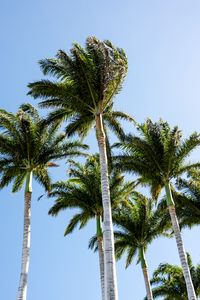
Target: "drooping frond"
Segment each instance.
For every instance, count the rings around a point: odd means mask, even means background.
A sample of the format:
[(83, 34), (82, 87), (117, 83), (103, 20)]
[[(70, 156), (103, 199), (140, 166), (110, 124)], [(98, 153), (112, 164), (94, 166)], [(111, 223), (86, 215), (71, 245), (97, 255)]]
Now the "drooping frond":
[(91, 237), (88, 244), (88, 248), (94, 251), (95, 252), (97, 252), (98, 248), (97, 241), (97, 236), (96, 235), (92, 237)]
[(19, 174), (19, 175), (16, 176), (13, 184), (12, 192), (18, 192), (22, 187), (24, 183), (26, 176), (26, 172), (22, 170), (21, 171)]
[(68, 225), (66, 229), (65, 228), (64, 236), (65, 236), (70, 233), (72, 233), (72, 232), (79, 223), (79, 229), (83, 228), (86, 225), (90, 218), (89, 214), (86, 213), (88, 212), (82, 212), (80, 213), (79, 213), (73, 216)]

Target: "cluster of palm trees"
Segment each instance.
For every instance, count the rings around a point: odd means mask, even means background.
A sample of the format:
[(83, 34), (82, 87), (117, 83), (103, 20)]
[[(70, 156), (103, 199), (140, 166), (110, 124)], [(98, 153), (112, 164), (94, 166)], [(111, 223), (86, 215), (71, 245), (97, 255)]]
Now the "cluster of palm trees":
[[(92, 219), (96, 220), (95, 235), (89, 240), (89, 248), (98, 250), (102, 296), (102, 300), (118, 300), (118, 293), (116, 273), (115, 258), (119, 259), (123, 254), (127, 253), (126, 268), (130, 265), (136, 255), (143, 271), (147, 300), (162, 296), (166, 299), (184, 299), (195, 300), (200, 293), (200, 269), (193, 267), (190, 256), (186, 254), (181, 234), (181, 228), (199, 224), (200, 216), (200, 188), (199, 184), (200, 174), (200, 163), (190, 163), (185, 160), (200, 143), (200, 137), (196, 132), (187, 139), (182, 139), (181, 131), (176, 127), (171, 129), (168, 123), (161, 120), (154, 123), (149, 119), (143, 124), (139, 124), (129, 115), (113, 109), (114, 98), (121, 88), (127, 72), (127, 57), (122, 49), (114, 47), (110, 41), (100, 41), (94, 37), (88, 37), (85, 48), (75, 43), (69, 55), (60, 49), (54, 59), (44, 59), (39, 62), (43, 74), (55, 80), (46, 79), (30, 83), (28, 95), (40, 100), (39, 107), (52, 109), (45, 118), (40, 117), (37, 110), (29, 104), (22, 104), (16, 114), (0, 109), (0, 189), (12, 182), (14, 192), (19, 191), (25, 183), (24, 226), (21, 271), (17, 300), (27, 300), (27, 281), (30, 251), (30, 223), (32, 188), (32, 179), (37, 180), (44, 188), (48, 196), (55, 198), (55, 203), (48, 213), (55, 217), (63, 210), (78, 208), (79, 212), (72, 217), (65, 231), (65, 235), (71, 234), (76, 227), (82, 228)], [(153, 275), (153, 279), (150, 281), (145, 254), (150, 243), (160, 236), (175, 237), (182, 268), (165, 264), (160, 265)], [(58, 167), (56, 160), (67, 159), (68, 165), (68, 179), (52, 183), (48, 170), (49, 167)], [(99, 150), (98, 154), (89, 155), (87, 151), (88, 147), (82, 141), (94, 127)], [(131, 131), (136, 130), (136, 134), (126, 134), (121, 125), (122, 120), (129, 121)], [(118, 142), (111, 147), (109, 137), (109, 129), (118, 137)], [(142, 195), (138, 190), (141, 186), (150, 187), (150, 197)], [(81, 163), (74, 157), (85, 156), (85, 162)], [(126, 173), (134, 174), (132, 181), (126, 179)], [(166, 196), (157, 201), (163, 188)], [(60, 126), (65, 123), (65, 133), (60, 132)], [(77, 141), (72, 137), (77, 135)]]

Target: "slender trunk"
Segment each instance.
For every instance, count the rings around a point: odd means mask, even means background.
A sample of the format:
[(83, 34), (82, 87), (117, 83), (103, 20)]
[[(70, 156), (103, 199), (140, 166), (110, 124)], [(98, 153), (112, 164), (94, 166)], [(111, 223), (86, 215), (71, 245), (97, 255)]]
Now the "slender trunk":
[(97, 240), (98, 248), (99, 260), (100, 274), (101, 286), (102, 296), (102, 300), (105, 300), (104, 280), (104, 258), (103, 241), (103, 237), (102, 233), (101, 224), (100, 216), (98, 216), (96, 217), (97, 225)]
[(152, 290), (151, 288), (149, 276), (148, 272), (148, 268), (145, 256), (144, 249), (141, 247), (139, 250), (140, 259), (141, 261), (141, 265), (143, 273), (145, 284), (146, 291), (147, 295), (147, 300), (153, 300)]
[(103, 127), (102, 119), (102, 115), (96, 115), (96, 131), (99, 149), (100, 158), (101, 174), (101, 178), (102, 198), (104, 215), (103, 218), (103, 230), (104, 252), (104, 257), (105, 279), (105, 300), (118, 300), (117, 280), (116, 273), (116, 269), (114, 249), (114, 239), (112, 219), (111, 205), (110, 196), (109, 184), (108, 175), (108, 169), (106, 148), (105, 133)]
[(29, 172), (27, 176), (26, 183), (25, 193), (24, 216), (24, 221), (23, 242), (22, 257), (21, 268), (20, 281), (18, 291), (17, 300), (26, 300), (27, 296), (27, 281), (29, 265), (30, 253), (30, 225), (31, 209), (31, 205), (32, 185), (32, 172)]
[(176, 242), (180, 259), (182, 267), (186, 285), (188, 297), (189, 300), (195, 300), (197, 299), (195, 293), (189, 268), (187, 260), (186, 252), (185, 251), (182, 238), (178, 221), (176, 214), (175, 206), (171, 192), (170, 184), (168, 182), (165, 186), (166, 193), (167, 199), (167, 203), (174, 233), (175, 234)]

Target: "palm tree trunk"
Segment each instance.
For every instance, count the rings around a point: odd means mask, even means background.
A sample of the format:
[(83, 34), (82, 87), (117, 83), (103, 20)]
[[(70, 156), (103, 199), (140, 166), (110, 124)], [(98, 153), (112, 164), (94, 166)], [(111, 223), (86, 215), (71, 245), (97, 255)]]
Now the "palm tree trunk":
[(139, 252), (141, 264), (142, 269), (144, 278), (146, 291), (147, 295), (147, 299), (149, 300), (153, 300), (153, 296), (151, 287), (150, 282), (148, 271), (148, 268), (145, 256), (144, 250), (145, 249), (141, 248), (140, 247)]
[(101, 174), (101, 178), (102, 198), (104, 215), (103, 218), (103, 230), (104, 252), (104, 257), (105, 279), (105, 300), (118, 300), (117, 280), (116, 273), (116, 268), (114, 250), (114, 239), (112, 219), (111, 205), (110, 196), (109, 184), (108, 175), (108, 169), (106, 147), (106, 143), (105, 134), (102, 121), (102, 114), (98, 114), (96, 117), (96, 133), (98, 142), (100, 158)]
[(27, 296), (27, 281), (29, 265), (30, 251), (30, 225), (31, 209), (31, 205), (32, 185), (32, 172), (27, 173), (26, 184), (25, 192), (24, 217), (24, 223), (23, 240), (22, 259), (21, 268), (20, 281), (18, 291), (17, 300), (26, 300)]
[(186, 252), (185, 251), (183, 242), (177, 217), (176, 214), (175, 206), (172, 195), (170, 185), (168, 182), (166, 185), (165, 183), (165, 188), (167, 199), (167, 203), (174, 233), (175, 234), (176, 242), (180, 259), (182, 267), (186, 285), (188, 297), (189, 300), (195, 300), (197, 299), (195, 293), (189, 268), (187, 260)]
[(100, 276), (101, 283), (102, 299), (103, 300), (105, 300), (105, 296), (104, 281), (104, 258), (103, 241), (103, 237), (102, 233), (101, 224), (100, 216), (98, 216), (96, 217), (97, 225), (97, 241), (99, 257)]

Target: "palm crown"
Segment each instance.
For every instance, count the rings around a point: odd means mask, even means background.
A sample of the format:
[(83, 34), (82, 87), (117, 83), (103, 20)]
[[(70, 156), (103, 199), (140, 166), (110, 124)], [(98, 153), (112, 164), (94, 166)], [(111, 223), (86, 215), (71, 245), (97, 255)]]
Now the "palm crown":
[(65, 134), (61, 133), (57, 133), (58, 125), (56, 124), (47, 125), (41, 117), (40, 119), (38, 112), (29, 104), (25, 104), (21, 106), (16, 115), (0, 109), (0, 167), (2, 175), (0, 184), (0, 188), (2, 188), (14, 180), (13, 188), (13, 192), (18, 191), (22, 186), (28, 173), (32, 172), (36, 180), (44, 186), (46, 190), (50, 191), (50, 185), (51, 181), (48, 171), (48, 167), (58, 166), (52, 161), (71, 155), (76, 155), (81, 154), (80, 150), (88, 147), (81, 144), (77, 141), (73, 142), (65, 142)]
[(75, 43), (71, 51), (71, 56), (61, 50), (59, 50), (55, 59), (45, 59), (40, 61), (40, 67), (45, 75), (51, 75), (58, 81), (54, 82), (47, 80), (43, 80), (28, 84), (30, 89), (29, 94), (36, 98), (40, 98), (44, 100), (39, 103), (41, 107), (49, 108), (50, 107), (55, 109), (48, 117), (49, 122), (56, 119), (62, 121), (69, 119), (69, 123), (65, 131), (70, 135), (76, 132), (84, 137), (94, 123), (96, 115), (102, 114), (105, 123), (118, 134), (124, 134), (117, 119), (119, 118), (132, 120), (132, 118), (121, 112), (112, 111), (114, 97), (120, 90), (125, 76), (127, 72), (127, 58), (123, 50), (119, 48), (115, 48), (110, 41), (106, 41), (102, 42), (94, 37), (87, 38), (85, 49)]
[(177, 127), (170, 129), (169, 124), (161, 120), (155, 124), (149, 119), (143, 124), (138, 126), (139, 136), (127, 135), (125, 142), (118, 144), (124, 151), (123, 155), (118, 155), (118, 165), (125, 171), (133, 172), (141, 176), (139, 182), (146, 184), (150, 184), (151, 186), (153, 196), (157, 196), (159, 193), (162, 187), (172, 179), (196, 167), (200, 167), (200, 163), (193, 164), (184, 162), (186, 159), (196, 147), (200, 145), (200, 134), (194, 133), (187, 139), (183, 140), (181, 132)]
[[(48, 195), (51, 197), (57, 197), (54, 206), (50, 209), (49, 214), (56, 216), (61, 210), (76, 208), (80, 208), (80, 212), (73, 216), (66, 229), (65, 234), (70, 234), (79, 223), (81, 228), (84, 227), (88, 221), (96, 217), (103, 219), (103, 209), (101, 191), (100, 169), (99, 156), (95, 156), (90, 156), (84, 165), (71, 160), (69, 161), (70, 165), (68, 172), (70, 179), (66, 181), (59, 182), (52, 185), (52, 192)], [(114, 209), (126, 202), (133, 189), (133, 183), (129, 182), (125, 183), (122, 175), (117, 172), (111, 172), (110, 177), (110, 187), (112, 208)]]
[[(150, 283), (155, 287), (152, 289), (154, 298), (156, 299), (161, 297), (165, 300), (178, 300), (187, 299), (187, 292), (183, 274), (181, 267), (164, 263), (165, 264), (160, 264), (158, 268), (154, 271), (153, 276)], [(187, 258), (194, 286), (197, 296), (200, 296), (200, 265), (194, 266), (190, 255), (187, 253)]]
[(115, 232), (115, 245), (116, 255), (118, 259), (127, 251), (126, 268), (130, 265), (134, 256), (138, 253), (138, 262), (142, 262), (141, 250), (146, 251), (148, 245), (152, 243), (153, 240), (162, 235), (167, 235), (168, 237), (167, 231), (170, 227), (169, 220), (165, 215), (163, 215), (162, 209), (156, 209), (152, 199), (149, 199), (137, 192), (133, 192), (132, 201), (129, 202), (129, 206), (125, 207), (114, 214), (114, 223), (118, 226), (119, 230)]

